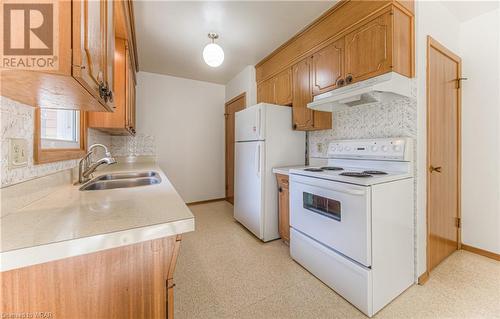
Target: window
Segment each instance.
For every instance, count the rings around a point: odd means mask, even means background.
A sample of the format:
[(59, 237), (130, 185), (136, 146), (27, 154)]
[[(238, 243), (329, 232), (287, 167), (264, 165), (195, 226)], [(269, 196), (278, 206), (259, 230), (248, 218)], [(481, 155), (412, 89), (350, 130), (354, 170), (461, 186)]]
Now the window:
[(61, 148), (67, 149), (70, 148), (80, 148), (80, 111), (74, 110), (52, 109), (46, 109), (44, 108), (40, 110), (40, 119), (41, 123), (40, 127), (41, 131), (41, 138), (42, 148), (46, 149)]
[(341, 204), (339, 201), (335, 200), (309, 193), (303, 191), (303, 207), (306, 209), (341, 222)]
[(72, 159), (82, 158), (86, 152), (86, 117), (86, 113), (79, 110), (61, 109), (54, 109), (37, 107), (35, 110), (35, 123), (34, 158), (35, 164), (47, 163)]

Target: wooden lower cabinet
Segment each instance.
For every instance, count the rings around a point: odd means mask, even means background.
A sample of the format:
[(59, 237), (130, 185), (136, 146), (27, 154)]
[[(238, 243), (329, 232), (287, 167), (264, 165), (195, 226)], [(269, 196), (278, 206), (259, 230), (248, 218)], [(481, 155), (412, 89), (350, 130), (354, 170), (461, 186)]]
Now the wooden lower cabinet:
[(134, 319), (173, 318), (173, 275), (182, 237), (178, 235), (102, 251), (8, 271), (1, 273), (1, 289), (0, 314), (50, 313), (50, 318), (65, 319), (87, 319), (91, 318), (122, 319)]
[(287, 175), (277, 174), (277, 178), (279, 190), (279, 198), (278, 202), (279, 208), (279, 233), (282, 240), (288, 244), (290, 239), (290, 223), (289, 200), (289, 178)]

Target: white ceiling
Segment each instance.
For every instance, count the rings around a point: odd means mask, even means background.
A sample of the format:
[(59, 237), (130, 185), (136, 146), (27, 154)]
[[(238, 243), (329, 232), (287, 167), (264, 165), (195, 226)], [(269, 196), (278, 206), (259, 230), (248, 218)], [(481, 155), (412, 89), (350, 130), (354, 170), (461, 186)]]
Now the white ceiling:
[(499, 8), (499, 0), (479, 1), (451, 1), (441, 1), (455, 17), (461, 22), (466, 21), (483, 14), (496, 9)]
[[(140, 70), (217, 83), (225, 84), (247, 65), (254, 65), (332, 6), (337, 1), (226, 1), (222, 2), (210, 1), (136, 1), (134, 6)], [(212, 68), (205, 64), (202, 57), (202, 50), (209, 41), (207, 32), (217, 32), (221, 37), (216, 41), (225, 51), (225, 60), (221, 67)]]

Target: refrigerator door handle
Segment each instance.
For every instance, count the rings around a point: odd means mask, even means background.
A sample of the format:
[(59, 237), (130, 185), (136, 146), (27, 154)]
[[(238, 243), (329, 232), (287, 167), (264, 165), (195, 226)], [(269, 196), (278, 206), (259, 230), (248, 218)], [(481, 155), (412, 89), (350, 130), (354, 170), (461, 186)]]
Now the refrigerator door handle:
[(256, 170), (256, 175), (259, 176), (260, 176), (261, 166), (260, 162), (261, 152), (261, 146), (259, 143), (257, 146), (255, 162)]
[(262, 138), (261, 137), (261, 107), (258, 108), (257, 117), (257, 129), (258, 139)]

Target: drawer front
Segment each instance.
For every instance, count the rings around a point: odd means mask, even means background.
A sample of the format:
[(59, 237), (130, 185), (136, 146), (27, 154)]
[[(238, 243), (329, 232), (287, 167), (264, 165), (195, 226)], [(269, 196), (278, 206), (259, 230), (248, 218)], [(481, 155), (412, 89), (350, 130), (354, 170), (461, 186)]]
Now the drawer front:
[(290, 223), (292, 227), (308, 235), (316, 240), (367, 267), (371, 267), (371, 191), (369, 187), (359, 186), (296, 175), (290, 175)]
[(290, 253), (293, 259), (303, 266), (314, 275), (342, 296), (360, 310), (369, 316), (373, 316), (372, 303), (372, 271), (356, 264), (331, 250), (292, 228), (290, 236)]

